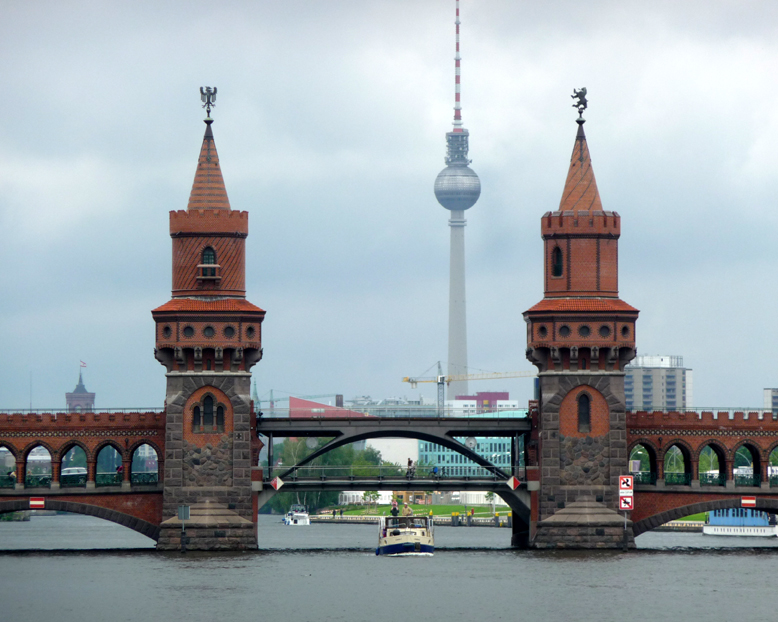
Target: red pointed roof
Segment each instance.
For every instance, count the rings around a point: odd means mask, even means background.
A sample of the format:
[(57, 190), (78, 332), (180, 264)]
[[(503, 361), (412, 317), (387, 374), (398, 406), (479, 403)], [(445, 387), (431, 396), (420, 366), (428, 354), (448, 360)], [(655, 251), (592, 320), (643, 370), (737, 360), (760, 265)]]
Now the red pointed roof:
[(561, 211), (574, 211), (587, 210), (602, 211), (603, 209), (594, 175), (587, 143), (581, 120), (579, 120), (579, 126), (572, 155), (569, 169), (559, 209)]
[(188, 203), (187, 210), (231, 210), (230, 205), (219, 164), (219, 160), (211, 127), (212, 119), (206, 119), (206, 128), (193, 185)]

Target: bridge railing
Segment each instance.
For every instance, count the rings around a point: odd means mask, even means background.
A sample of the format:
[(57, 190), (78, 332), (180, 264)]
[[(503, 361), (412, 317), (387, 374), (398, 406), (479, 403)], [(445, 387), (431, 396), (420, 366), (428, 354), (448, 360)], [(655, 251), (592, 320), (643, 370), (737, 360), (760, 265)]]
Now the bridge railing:
[[(473, 465), (453, 465), (441, 467), (421, 466), (409, 468), (392, 465), (373, 466), (365, 465), (333, 465), (307, 466), (293, 468), (292, 472), (283, 478), (292, 482), (297, 479), (322, 479), (335, 478), (358, 479), (380, 479), (387, 478), (434, 480), (477, 478), (491, 480), (499, 480), (504, 479), (481, 466)], [(273, 471), (278, 472), (291, 468), (283, 466), (276, 466)], [(272, 479), (272, 475), (267, 474), (266, 479)], [(520, 479), (523, 473), (519, 471), (518, 475)], [(510, 468), (500, 467), (505, 471)]]
[(318, 419), (363, 418), (377, 417), (386, 418), (463, 418), (476, 419), (480, 418), (489, 419), (525, 419), (529, 416), (527, 409), (497, 409), (489, 410), (477, 409), (446, 408), (438, 410), (434, 407), (409, 407), (405, 408), (396, 406), (366, 407), (350, 409), (324, 406), (319, 408), (264, 408), (257, 411), (257, 415), (263, 419)]

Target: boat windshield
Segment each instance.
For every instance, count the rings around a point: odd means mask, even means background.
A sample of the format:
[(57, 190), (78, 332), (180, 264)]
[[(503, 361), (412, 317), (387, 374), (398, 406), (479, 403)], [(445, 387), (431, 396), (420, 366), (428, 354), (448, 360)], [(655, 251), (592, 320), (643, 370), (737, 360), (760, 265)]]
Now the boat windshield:
[(407, 517), (386, 517), (386, 526), (392, 528), (427, 528), (429, 523), (428, 517), (424, 516), (411, 516)]

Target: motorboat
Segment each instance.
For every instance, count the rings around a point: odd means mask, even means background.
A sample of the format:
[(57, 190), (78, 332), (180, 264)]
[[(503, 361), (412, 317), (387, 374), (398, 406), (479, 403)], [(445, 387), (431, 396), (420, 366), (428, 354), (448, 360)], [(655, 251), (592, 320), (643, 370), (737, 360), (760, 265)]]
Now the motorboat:
[(290, 509), (284, 517), (283, 521), (285, 525), (310, 525), (310, 518), (306, 506), (297, 504), (293, 504)]
[(379, 517), (379, 540), (375, 555), (409, 556), (413, 555), (420, 556), (431, 556), (434, 552), (434, 525), (432, 516), (402, 516), (390, 517)]

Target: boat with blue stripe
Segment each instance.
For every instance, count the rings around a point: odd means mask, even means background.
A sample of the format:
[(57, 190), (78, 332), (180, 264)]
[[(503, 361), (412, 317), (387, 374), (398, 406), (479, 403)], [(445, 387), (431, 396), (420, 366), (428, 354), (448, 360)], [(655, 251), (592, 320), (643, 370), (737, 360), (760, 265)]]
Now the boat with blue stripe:
[(403, 516), (393, 517), (379, 517), (379, 540), (375, 555), (406, 556), (431, 556), (434, 552), (434, 524), (432, 516)]

